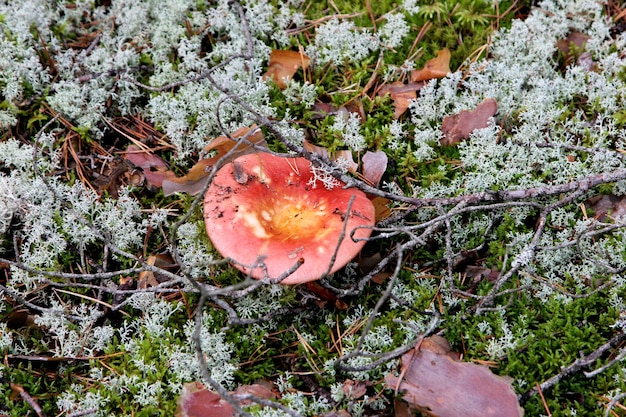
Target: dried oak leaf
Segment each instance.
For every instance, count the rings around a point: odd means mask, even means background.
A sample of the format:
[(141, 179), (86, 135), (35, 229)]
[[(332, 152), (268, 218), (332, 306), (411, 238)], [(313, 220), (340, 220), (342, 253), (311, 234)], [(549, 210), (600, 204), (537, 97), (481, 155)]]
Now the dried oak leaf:
[(368, 386), (371, 386), (371, 383), (367, 381), (357, 381), (348, 379), (343, 382), (342, 388), (343, 394), (348, 398), (353, 399), (358, 399), (362, 397), (366, 394)]
[(391, 216), (392, 212), (390, 206), (392, 202), (388, 199), (381, 197), (377, 196), (371, 199), (371, 200), (374, 205), (375, 209), (375, 216), (376, 223)]
[(493, 416), (504, 417), (521, 417), (523, 413), (510, 382), (504, 378), (495, 375), (485, 366), (455, 360), (446, 340), (440, 337), (431, 337), (426, 339), (414, 349), (403, 355), (400, 378), (390, 375), (386, 377), (385, 381), (389, 388), (402, 392), (404, 401), (426, 415), (440, 417), (489, 417)]
[[(178, 192), (184, 192), (194, 195), (201, 191), (204, 187), (206, 183), (206, 178), (211, 167), (227, 153), (234, 148), (237, 148), (223, 162), (228, 162), (233, 160), (240, 156), (255, 152), (253, 147), (245, 143), (233, 140), (226, 136), (219, 136), (211, 141), (204, 149), (204, 153), (215, 152), (214, 156), (200, 160), (182, 177), (176, 177), (164, 179), (162, 184), (164, 196), (168, 196)], [(245, 137), (248, 142), (257, 146), (267, 147), (263, 134), (255, 125), (250, 128), (241, 128), (232, 133), (231, 137), (237, 139)]]
[(449, 64), (450, 63), (451, 53), (449, 49), (445, 48), (442, 50), (438, 51), (436, 57), (428, 61), (422, 69), (411, 71), (411, 78), (413, 82), (430, 80), (436, 78), (442, 78), (451, 72)]
[(310, 62), (310, 58), (307, 56), (299, 52), (288, 50), (273, 50), (270, 55), (269, 65), (267, 70), (263, 77), (264, 80), (273, 79), (274, 83), (282, 90), (285, 89), (290, 81), (301, 66), (306, 70)]
[[(157, 286), (161, 283), (167, 281), (169, 278), (161, 274), (146, 270), (138, 273), (138, 289), (144, 289)], [(166, 254), (149, 255), (145, 263), (165, 270), (171, 270), (176, 267), (176, 264), (172, 257)]]
[(457, 114), (445, 117), (443, 121), (441, 129), (445, 137), (440, 140), (440, 144), (444, 146), (449, 145), (455, 145), (464, 140), (469, 138), (471, 133), (475, 130), (485, 128), (489, 125), (489, 120), (497, 113), (497, 103), (495, 99), (491, 98), (487, 98), (477, 105), (474, 110), (464, 110)]

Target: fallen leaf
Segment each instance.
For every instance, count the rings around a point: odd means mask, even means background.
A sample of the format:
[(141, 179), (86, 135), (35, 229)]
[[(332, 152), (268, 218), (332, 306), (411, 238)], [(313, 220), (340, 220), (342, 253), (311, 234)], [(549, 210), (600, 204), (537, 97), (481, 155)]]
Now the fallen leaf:
[(571, 31), (565, 39), (559, 39), (556, 43), (557, 48), (567, 56), (571, 53), (572, 46), (582, 49), (590, 38), (589, 36), (583, 33), (576, 31)]
[(576, 64), (588, 72), (597, 70), (597, 66), (593, 59), (592, 54), (588, 51), (586, 51), (581, 54), (580, 55), (576, 61)]
[(451, 56), (450, 49), (445, 48), (437, 52), (437, 57), (433, 58), (427, 62), (423, 68), (419, 70), (413, 70), (411, 73), (411, 78), (413, 82), (430, 80), (436, 78), (442, 78), (451, 72), (449, 64)]
[[(202, 159), (191, 168), (185, 176), (164, 179), (162, 184), (164, 196), (168, 196), (178, 192), (183, 192), (194, 195), (201, 191), (206, 184), (206, 179), (208, 175), (210, 168), (234, 148), (237, 148), (222, 162), (229, 162), (240, 156), (251, 153), (256, 152), (255, 148), (245, 143), (233, 140), (226, 136), (219, 136), (211, 141), (204, 149), (204, 153), (215, 152), (214, 156), (208, 158)], [(230, 135), (236, 139), (245, 137), (248, 142), (257, 146), (267, 147), (263, 134), (255, 125), (250, 128), (241, 128)]]
[(358, 267), (360, 272), (364, 274), (370, 273), (382, 260), (382, 255), (379, 251), (369, 256), (363, 256), (359, 258), (358, 263)]
[[(273, 392), (271, 388), (261, 383), (254, 383), (256, 384), (243, 385), (237, 388), (237, 390), (233, 393), (236, 395), (253, 395), (256, 397), (269, 400), (278, 398), (277, 394)], [(243, 400), (239, 402), (242, 405), (247, 405), (253, 402), (250, 400)]]
[(323, 308), (328, 302), (332, 302), (335, 308), (339, 310), (344, 310), (348, 308), (348, 305), (344, 301), (337, 297), (335, 293), (328, 289), (322, 286), (319, 282), (315, 281), (311, 281), (304, 284), (307, 290), (314, 294), (317, 298), (317, 303), (318, 307)]
[[(177, 408), (175, 413), (175, 417), (230, 417), (236, 415), (231, 404), (221, 398), (218, 394), (208, 390), (202, 383), (198, 382), (184, 383), (182, 391), (177, 401)], [(277, 399), (279, 397), (270, 388), (261, 383), (240, 386), (235, 392), (229, 392), (240, 405), (245, 406), (253, 403), (253, 401), (248, 399), (237, 399), (237, 396), (243, 396), (252, 395), (258, 398), (269, 400)]]
[(310, 141), (304, 140), (303, 144), (303, 148), (307, 151), (318, 155), (326, 158), (334, 162), (340, 159), (344, 159), (347, 166), (348, 171), (354, 173), (358, 170), (358, 164), (354, 160), (351, 151), (347, 150), (340, 150), (331, 155), (327, 148), (312, 144)]
[(511, 384), (507, 379), (493, 374), (486, 366), (455, 360), (447, 341), (441, 337), (425, 339), (412, 350), (402, 356), (401, 371), (400, 377), (389, 375), (384, 379), (389, 388), (402, 392), (404, 401), (426, 415), (440, 417), (488, 417), (492, 416), (505, 417), (521, 417), (523, 413)]
[(367, 182), (374, 187), (378, 187), (379, 183), (387, 168), (388, 158), (385, 152), (381, 151), (374, 152), (368, 151), (362, 156), (363, 172), (363, 176), (366, 181)]
[(99, 195), (101, 195), (105, 192), (107, 192), (114, 198), (118, 197), (120, 187), (128, 177), (128, 175), (133, 173), (134, 167), (124, 159), (119, 157), (117, 157), (112, 160), (93, 182), (93, 184), (96, 188)]
[(196, 382), (185, 383), (177, 402), (177, 408), (175, 413), (175, 417), (229, 417), (235, 415), (233, 407), (228, 402), (224, 400), (217, 394), (206, 389), (203, 384)]
[(475, 130), (485, 128), (489, 125), (489, 120), (497, 113), (497, 103), (495, 99), (491, 98), (487, 98), (477, 105), (474, 110), (464, 110), (457, 114), (445, 117), (443, 121), (441, 129), (445, 137), (440, 140), (440, 144), (444, 146), (457, 144), (461, 141), (469, 138), (471, 133)]
[(339, 410), (335, 411), (331, 411), (320, 416), (321, 417), (351, 417), (351, 415), (348, 411), (344, 410)]
[(387, 199), (383, 197), (378, 197), (370, 198), (375, 208), (375, 216), (376, 223), (390, 216), (391, 214), (391, 208), (388, 206), (391, 204), (391, 200)]
[(343, 394), (348, 398), (353, 400), (358, 399), (362, 397), (366, 394), (367, 387), (372, 384), (365, 381), (356, 381), (348, 379), (348, 380), (344, 381), (342, 388)]
[(394, 417), (414, 417), (414, 414), (410, 409), (409, 405), (405, 402), (397, 398), (394, 401)]
[(405, 84), (399, 81), (383, 86), (378, 92), (379, 97), (389, 94), (394, 104), (394, 118), (399, 119), (409, 107), (412, 100), (416, 99), (418, 90), (419, 90), (424, 86), (424, 82), (414, 82)]
[(593, 211), (594, 218), (601, 222), (608, 221), (607, 217), (614, 219), (623, 218), (626, 214), (626, 197), (611, 195), (599, 195), (593, 197), (586, 201), (586, 203)]
[(591, 53), (585, 50), (586, 44), (590, 37), (583, 33), (575, 31), (571, 31), (565, 39), (561, 39), (556, 42), (557, 49), (563, 53), (565, 66), (568, 66), (575, 62), (579, 66), (581, 66), (586, 71), (594, 71), (597, 69), (597, 65), (593, 60)]
[(143, 150), (134, 145), (129, 145), (124, 155), (124, 157), (134, 165), (142, 169), (146, 180), (149, 186), (157, 188), (162, 187), (163, 180), (176, 177), (175, 173), (169, 169), (166, 162), (160, 157)]
[[(166, 281), (168, 278), (156, 274), (152, 271), (141, 271), (138, 275), (138, 289), (145, 289), (149, 287), (156, 287), (162, 282)], [(149, 265), (158, 267), (162, 269), (170, 269), (176, 265), (173, 259), (167, 254), (159, 254), (155, 255), (150, 255), (145, 262)]]
[(381, 272), (372, 276), (372, 277), (371, 281), (377, 284), (382, 284), (388, 279), (393, 276), (393, 274), (389, 272)]
[(273, 79), (274, 83), (282, 90), (285, 89), (297, 71), (301, 66), (306, 70), (310, 62), (310, 58), (300, 52), (288, 50), (273, 50), (270, 55), (269, 65), (267, 70), (263, 77), (264, 80)]
[[(128, 297), (129, 294), (123, 292), (125, 291), (134, 289), (135, 282), (133, 278), (129, 276), (121, 276), (119, 279), (119, 283), (115, 294), (113, 298), (112, 305), (116, 306), (122, 303), (124, 299)], [(141, 272), (139, 275), (141, 276)]]

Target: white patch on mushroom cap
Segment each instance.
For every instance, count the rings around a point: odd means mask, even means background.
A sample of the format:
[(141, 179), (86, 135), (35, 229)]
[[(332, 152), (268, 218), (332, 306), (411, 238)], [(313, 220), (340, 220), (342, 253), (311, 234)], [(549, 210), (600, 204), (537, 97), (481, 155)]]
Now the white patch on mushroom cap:
[(261, 216), (262, 216), (264, 220), (269, 221), (273, 218), (272, 217), (270, 213), (268, 211), (264, 210), (262, 211), (261, 212)]
[(243, 220), (247, 227), (257, 238), (262, 239), (266, 239), (270, 237), (270, 236), (259, 220), (257, 213), (248, 211), (241, 206), (239, 211), (236, 215), (234, 221)]
[(265, 173), (261, 164), (256, 166), (252, 167), (251, 171), (257, 178), (260, 183), (268, 185), (271, 184), (271, 180)]

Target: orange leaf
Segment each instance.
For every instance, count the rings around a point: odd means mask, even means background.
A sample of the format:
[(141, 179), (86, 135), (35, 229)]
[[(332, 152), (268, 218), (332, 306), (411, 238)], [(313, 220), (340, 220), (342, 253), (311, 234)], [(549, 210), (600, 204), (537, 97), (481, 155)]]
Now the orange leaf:
[(374, 205), (376, 216), (376, 223), (390, 216), (391, 214), (391, 210), (389, 206), (391, 202), (390, 200), (383, 197), (375, 197), (371, 200)]
[(410, 104), (410, 100), (416, 99), (417, 94), (416, 92), (422, 88), (424, 84), (423, 82), (414, 82), (406, 84), (399, 81), (383, 86), (379, 91), (378, 95), (383, 96), (388, 93), (389, 93), (394, 103), (394, 118), (397, 119), (406, 111)]
[(437, 52), (437, 57), (434, 58), (428, 61), (422, 69), (418, 70), (413, 70), (411, 74), (412, 81), (414, 82), (430, 80), (436, 78), (442, 78), (451, 72), (449, 64), (451, 55), (449, 49), (445, 48)]
[(270, 56), (269, 65), (267, 70), (263, 77), (264, 80), (273, 79), (274, 83), (282, 90), (286, 88), (289, 82), (301, 66), (306, 70), (308, 67), (310, 61), (309, 57), (299, 52), (288, 50), (273, 50)]
[[(204, 149), (205, 152), (215, 151), (216, 155), (212, 157), (200, 160), (183, 177), (169, 178), (163, 180), (163, 192), (166, 197), (177, 192), (185, 192), (191, 194), (196, 194), (202, 190), (206, 184), (205, 180), (212, 166), (234, 148), (236, 149), (223, 162), (228, 162), (240, 156), (255, 152), (253, 147), (245, 143), (236, 141), (231, 139), (226, 136), (219, 136), (211, 141)], [(263, 134), (256, 126), (249, 128), (241, 128), (234, 132), (231, 136), (236, 139), (241, 138), (247, 135), (246, 140), (255, 145), (263, 147), (267, 147)]]
[[(138, 289), (145, 289), (149, 287), (155, 287), (168, 278), (157, 275), (152, 271), (141, 271), (138, 275)], [(167, 254), (158, 254), (156, 255), (151, 255), (146, 259), (146, 264), (164, 269), (170, 269), (176, 265), (174, 260)]]

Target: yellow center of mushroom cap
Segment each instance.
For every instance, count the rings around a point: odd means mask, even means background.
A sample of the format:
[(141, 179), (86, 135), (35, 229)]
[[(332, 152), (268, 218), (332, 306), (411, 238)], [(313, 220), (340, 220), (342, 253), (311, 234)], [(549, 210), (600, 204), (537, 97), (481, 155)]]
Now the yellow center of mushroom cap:
[(328, 230), (328, 217), (326, 203), (309, 201), (308, 196), (298, 197), (281, 197), (273, 196), (265, 201), (259, 201), (257, 205), (247, 210), (240, 210), (239, 214), (248, 227), (257, 238), (286, 241), (307, 240), (315, 240), (324, 236)]

